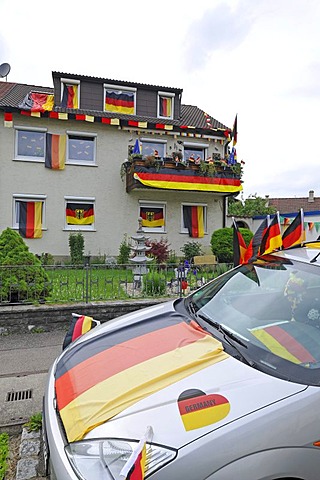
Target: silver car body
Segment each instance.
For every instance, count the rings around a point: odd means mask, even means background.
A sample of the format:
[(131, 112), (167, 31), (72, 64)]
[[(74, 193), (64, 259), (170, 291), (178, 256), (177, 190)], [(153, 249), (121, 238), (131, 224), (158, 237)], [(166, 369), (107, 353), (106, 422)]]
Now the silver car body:
[[(272, 374), (272, 368), (268, 373), (230, 355), (226, 358), (143, 398), (125, 409), (106, 422), (95, 427), (86, 434), (84, 440), (89, 442), (98, 439), (127, 439), (139, 441), (148, 425), (152, 426), (153, 433), (152, 444), (163, 447), (172, 453), (170, 460), (146, 478), (157, 480), (179, 479), (190, 480), (231, 480), (238, 478), (245, 480), (264, 480), (287, 479), (318, 480), (320, 476), (320, 431), (319, 413), (320, 393), (319, 386), (292, 381)], [(98, 338), (104, 332), (114, 332), (129, 324), (133, 325), (155, 316), (174, 313), (182, 300), (175, 300), (129, 314), (103, 324), (87, 333), (71, 344), (54, 363), (48, 376), (48, 383), (44, 399), (44, 429), (51, 468), (51, 478), (62, 480), (95, 479), (101, 476), (80, 476), (71, 464), (64, 448), (68, 443), (57, 411), (54, 376), (57, 363), (70, 350), (91, 338)], [(196, 428), (186, 429), (178, 404), (180, 393), (196, 389), (205, 394), (209, 400), (222, 399), (228, 406), (227, 410), (216, 418)], [(281, 252), (281, 257), (289, 261), (293, 259), (308, 264), (320, 251), (315, 248), (302, 248)], [(194, 401), (190, 401), (189, 410), (195, 412), (203, 407), (198, 405), (196, 396)], [(103, 478), (119, 480), (124, 477), (116, 478), (106, 471)]]

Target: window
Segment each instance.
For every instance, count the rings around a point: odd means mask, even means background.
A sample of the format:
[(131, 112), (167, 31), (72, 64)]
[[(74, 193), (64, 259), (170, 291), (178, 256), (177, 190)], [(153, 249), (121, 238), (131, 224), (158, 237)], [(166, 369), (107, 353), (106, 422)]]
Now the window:
[(15, 127), (15, 159), (20, 160), (40, 162), (44, 162), (45, 156), (45, 149), (46, 129), (40, 128), (33, 128), (33, 129), (22, 127)]
[(92, 134), (81, 132), (75, 132), (67, 131), (67, 163), (72, 164), (78, 164), (95, 165), (96, 161), (96, 134)]
[(73, 197), (65, 197), (65, 230), (95, 230), (95, 199), (91, 197)]
[(202, 238), (207, 231), (207, 206), (202, 204), (183, 204), (181, 207), (181, 233), (188, 233), (190, 237), (195, 238)]
[(67, 108), (78, 109), (80, 104), (80, 81), (76, 80), (65, 79), (61, 78), (61, 107)]
[(37, 195), (15, 194), (13, 197), (13, 228), (18, 230), (22, 237), (27, 238), (42, 238), (42, 232), (45, 228), (45, 204), (46, 196), (42, 195)]
[(198, 144), (194, 143), (184, 142), (184, 159), (187, 163), (189, 161), (197, 163), (206, 159), (207, 155), (208, 144)]
[(163, 118), (171, 119), (173, 118), (174, 108), (174, 94), (166, 92), (158, 92), (158, 117)]
[(149, 156), (151, 155), (162, 158), (166, 156), (166, 141), (164, 140), (151, 140), (142, 138), (141, 141), (141, 151), (143, 156)]
[(144, 231), (151, 232), (165, 232), (165, 204), (157, 202), (148, 202), (140, 201), (139, 215), (142, 219), (142, 227)]
[(126, 87), (119, 87), (112, 85), (104, 84), (104, 111), (109, 112), (123, 113), (125, 114), (134, 115), (136, 112), (136, 88)]

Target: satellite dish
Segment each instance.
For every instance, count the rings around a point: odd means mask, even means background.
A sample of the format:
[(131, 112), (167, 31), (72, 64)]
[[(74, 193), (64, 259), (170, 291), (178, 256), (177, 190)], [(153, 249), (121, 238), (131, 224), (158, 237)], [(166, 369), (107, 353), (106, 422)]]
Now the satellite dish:
[(7, 77), (7, 76), (9, 73), (11, 68), (9, 64), (8, 63), (4, 63), (0, 65), (0, 77), (2, 78)]

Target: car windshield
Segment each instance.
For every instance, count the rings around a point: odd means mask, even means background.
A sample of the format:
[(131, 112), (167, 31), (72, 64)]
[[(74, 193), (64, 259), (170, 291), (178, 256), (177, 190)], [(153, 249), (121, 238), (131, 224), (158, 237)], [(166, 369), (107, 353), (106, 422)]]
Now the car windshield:
[(316, 265), (268, 256), (269, 260), (241, 266), (219, 277), (203, 287), (186, 299), (186, 305), (189, 310), (195, 312), (198, 321), (216, 336), (219, 330), (223, 342), (229, 336), (232, 341), (237, 340), (238, 350), (243, 352), (243, 360), (259, 369), (288, 380), (309, 385), (320, 385), (320, 270)]

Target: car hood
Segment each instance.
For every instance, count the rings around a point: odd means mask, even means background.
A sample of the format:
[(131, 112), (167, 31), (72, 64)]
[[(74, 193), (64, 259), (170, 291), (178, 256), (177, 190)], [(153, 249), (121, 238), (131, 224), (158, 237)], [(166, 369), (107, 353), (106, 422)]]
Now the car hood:
[(175, 310), (173, 301), (138, 311), (102, 325), (72, 344), (58, 359), (55, 374), (55, 384), (58, 410), (70, 442), (86, 438), (141, 438), (149, 425), (155, 434), (152, 441), (178, 448), (213, 430), (301, 391), (306, 387), (275, 378), (240, 362), (224, 352), (221, 343)]

